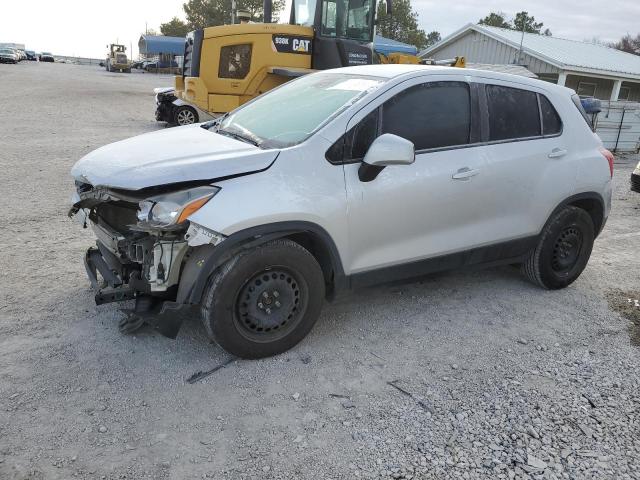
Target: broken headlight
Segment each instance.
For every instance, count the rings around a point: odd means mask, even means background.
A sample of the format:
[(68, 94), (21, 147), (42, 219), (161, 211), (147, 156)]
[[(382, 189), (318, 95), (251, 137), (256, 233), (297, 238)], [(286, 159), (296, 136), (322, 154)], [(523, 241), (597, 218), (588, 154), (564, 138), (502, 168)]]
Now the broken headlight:
[(220, 189), (219, 187), (209, 186), (203, 186), (194, 188), (156, 196), (147, 199), (139, 203), (139, 209), (137, 213), (138, 225), (143, 228), (167, 228), (180, 225), (185, 222), (187, 218), (198, 210), (208, 202)]

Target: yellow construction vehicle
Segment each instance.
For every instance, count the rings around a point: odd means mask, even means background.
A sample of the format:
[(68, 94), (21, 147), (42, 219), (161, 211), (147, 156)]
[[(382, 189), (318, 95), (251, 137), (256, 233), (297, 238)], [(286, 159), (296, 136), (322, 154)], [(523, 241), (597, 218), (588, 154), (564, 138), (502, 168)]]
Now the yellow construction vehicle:
[(107, 71), (112, 72), (118, 71), (127, 73), (131, 73), (131, 64), (128, 59), (126, 53), (126, 48), (124, 45), (116, 44), (111, 44), (106, 46), (109, 50), (105, 63), (105, 67)]
[[(292, 0), (288, 24), (271, 23), (271, 0), (263, 0), (265, 23), (247, 23), (210, 27), (193, 31), (186, 36), (183, 73), (175, 78), (175, 88), (156, 89), (156, 120), (184, 126), (199, 121), (203, 113), (214, 116), (228, 112), (259, 95), (287, 81), (314, 71), (347, 66), (377, 63), (420, 63), (418, 57), (393, 53), (382, 61), (373, 51), (374, 21), (377, 0)], [(386, 0), (387, 10), (391, 12), (391, 0)]]

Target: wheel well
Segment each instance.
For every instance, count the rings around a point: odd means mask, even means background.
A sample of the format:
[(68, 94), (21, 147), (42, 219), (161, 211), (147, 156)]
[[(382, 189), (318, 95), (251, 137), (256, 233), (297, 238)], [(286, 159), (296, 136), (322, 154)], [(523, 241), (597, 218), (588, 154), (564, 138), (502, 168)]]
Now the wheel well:
[(336, 273), (336, 265), (331, 251), (319, 236), (315, 235), (311, 232), (301, 232), (288, 235), (282, 238), (287, 238), (299, 244), (311, 253), (318, 262), (322, 270), (325, 281), (327, 296), (330, 297), (335, 293)]
[(602, 204), (598, 199), (592, 198), (583, 198), (581, 199), (577, 199), (570, 202), (566, 205), (574, 206), (582, 209), (586, 211), (591, 217), (594, 225), (594, 229), (596, 236), (600, 233), (603, 223), (604, 212)]

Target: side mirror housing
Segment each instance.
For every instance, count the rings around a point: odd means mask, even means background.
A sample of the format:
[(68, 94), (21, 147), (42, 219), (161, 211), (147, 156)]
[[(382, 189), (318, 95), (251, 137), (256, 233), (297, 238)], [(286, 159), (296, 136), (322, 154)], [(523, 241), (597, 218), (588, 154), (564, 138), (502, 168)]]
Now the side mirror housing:
[(364, 182), (370, 181), (376, 178), (380, 171), (387, 166), (398, 165), (409, 165), (415, 162), (415, 151), (414, 144), (410, 141), (393, 134), (383, 134), (374, 140), (366, 153), (358, 171), (359, 179)]

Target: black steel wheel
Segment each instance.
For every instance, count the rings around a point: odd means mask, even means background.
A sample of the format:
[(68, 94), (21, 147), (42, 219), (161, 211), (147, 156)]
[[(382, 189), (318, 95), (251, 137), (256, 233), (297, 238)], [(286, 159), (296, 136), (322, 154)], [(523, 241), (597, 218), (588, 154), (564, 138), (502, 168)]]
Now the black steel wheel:
[(202, 318), (209, 336), (228, 352), (244, 358), (259, 358), (279, 354), (293, 347), (304, 338), (314, 325), (321, 311), (325, 291), (324, 276), (318, 263), (311, 253), (298, 244), (290, 240), (282, 239), (240, 252), (214, 272), (209, 282), (202, 304)]
[(283, 266), (272, 266), (257, 273), (240, 289), (235, 302), (234, 321), (239, 332), (251, 340), (262, 343), (277, 340), (285, 336), (297, 327), (303, 316), (308, 298), (308, 289), (306, 283), (300, 279), (299, 274)]
[(540, 236), (538, 244), (523, 265), (523, 271), (529, 280), (547, 289), (557, 289), (566, 287), (578, 278), (586, 266), (591, 253), (595, 236), (595, 232), (592, 218), (585, 210), (572, 206), (567, 206), (558, 211), (547, 223)]
[(553, 247), (551, 265), (554, 271), (562, 274), (571, 270), (575, 265), (578, 260), (581, 249), (583, 236), (581, 231), (574, 226), (570, 226), (561, 231), (557, 237)]

